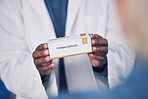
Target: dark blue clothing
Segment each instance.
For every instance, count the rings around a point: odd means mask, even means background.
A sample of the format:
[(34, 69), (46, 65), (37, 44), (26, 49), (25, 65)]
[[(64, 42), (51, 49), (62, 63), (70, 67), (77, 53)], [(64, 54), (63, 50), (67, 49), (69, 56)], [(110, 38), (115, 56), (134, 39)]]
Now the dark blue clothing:
[(52, 22), (54, 26), (55, 32), (57, 37), (64, 37), (65, 35), (65, 29), (66, 25), (67, 13), (68, 0), (45, 0), (45, 3), (47, 7), (49, 13), (52, 20)]
[(148, 63), (140, 60), (141, 61), (137, 61), (135, 65), (135, 68), (133, 72), (129, 78), (125, 83), (126, 84), (124, 84), (113, 90), (114, 91), (110, 93), (110, 96), (114, 98), (115, 97), (116, 99), (120, 97), (120, 99), (148, 99)]
[(143, 61), (140, 61), (136, 62), (134, 71), (133, 72), (130, 77), (129, 77), (125, 83), (119, 86), (110, 92), (108, 93), (103, 93), (91, 92), (81, 93), (70, 95), (66, 94), (58, 95), (60, 96), (56, 99), (148, 99), (148, 63), (147, 63)]
[(0, 99), (10, 99), (10, 93), (6, 88), (2, 81), (0, 79)]
[[(53, 23), (56, 35), (59, 39), (59, 37), (63, 37), (65, 36), (65, 32), (66, 24), (67, 14), (68, 0), (45, 0), (45, 3), (47, 7), (49, 14), (51, 18), (52, 22)], [(60, 58), (62, 59), (59, 59), (59, 70), (60, 84), (59, 82), (60, 91), (67, 91), (67, 86), (65, 73), (64, 64), (64, 58)]]

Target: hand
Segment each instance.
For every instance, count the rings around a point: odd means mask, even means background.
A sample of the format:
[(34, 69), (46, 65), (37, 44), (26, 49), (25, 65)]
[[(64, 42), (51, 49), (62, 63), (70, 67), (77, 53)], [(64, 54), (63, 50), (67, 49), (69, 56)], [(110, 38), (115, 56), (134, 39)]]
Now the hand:
[(106, 66), (107, 62), (107, 57), (106, 56), (108, 52), (108, 41), (100, 36), (96, 34), (90, 34), (92, 45), (92, 53), (90, 53), (88, 54), (90, 58), (90, 61), (93, 67), (98, 67), (99, 70), (98, 71), (102, 72)]
[(46, 44), (43, 44), (39, 45), (33, 53), (32, 56), (33, 56), (35, 65), (41, 75), (41, 77), (42, 77), (49, 74), (54, 67), (55, 67), (55, 63), (52, 62), (52, 60), (50, 60), (49, 52), (48, 48), (48, 44), (44, 43)]

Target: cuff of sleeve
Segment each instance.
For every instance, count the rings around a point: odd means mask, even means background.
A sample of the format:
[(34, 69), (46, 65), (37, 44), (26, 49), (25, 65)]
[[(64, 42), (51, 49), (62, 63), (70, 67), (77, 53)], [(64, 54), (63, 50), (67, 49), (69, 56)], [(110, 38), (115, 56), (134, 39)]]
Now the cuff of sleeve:
[(95, 75), (103, 76), (107, 77), (108, 73), (107, 66), (106, 66), (103, 72), (99, 73), (100, 72), (97, 72), (93, 69)]
[(42, 77), (41, 76), (42, 82), (42, 83), (45, 88), (45, 90), (47, 86), (50, 78), (50, 74)]

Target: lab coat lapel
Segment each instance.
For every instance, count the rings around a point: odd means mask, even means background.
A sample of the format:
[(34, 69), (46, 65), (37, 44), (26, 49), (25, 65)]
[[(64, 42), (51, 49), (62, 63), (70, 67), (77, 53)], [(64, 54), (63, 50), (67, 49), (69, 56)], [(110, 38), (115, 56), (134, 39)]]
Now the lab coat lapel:
[(45, 5), (44, 0), (27, 0), (23, 3), (26, 3), (24, 7), (26, 7), (24, 12), (25, 20), (24, 20), (26, 24), (26, 32), (30, 38), (34, 38), (31, 41), (33, 48), (34, 50), (39, 44), (47, 42), (47, 40), (51, 39), (56, 38), (56, 37), (53, 25), (47, 9)]
[(69, 36), (71, 32), (72, 27), (73, 27), (76, 17), (80, 7), (83, 0), (69, 0), (68, 7), (67, 16), (67, 20), (66, 24), (67, 22), (66, 27), (66, 36)]

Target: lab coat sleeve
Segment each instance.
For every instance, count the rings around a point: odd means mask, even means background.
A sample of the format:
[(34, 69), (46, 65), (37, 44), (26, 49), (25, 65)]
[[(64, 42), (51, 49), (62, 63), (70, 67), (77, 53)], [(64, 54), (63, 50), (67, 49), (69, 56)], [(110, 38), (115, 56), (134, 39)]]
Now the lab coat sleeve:
[(111, 1), (108, 7), (108, 17), (107, 26), (106, 37), (108, 41), (108, 47), (109, 49), (107, 57), (108, 59), (108, 80), (109, 88), (113, 88), (117, 85), (124, 81), (129, 75), (133, 69), (135, 60), (135, 56), (134, 51), (129, 45), (127, 41), (124, 38), (124, 36), (121, 30), (116, 13), (115, 4), (113, 1)]
[(20, 10), (19, 8), (20, 4), (19, 4), (21, 0), (1, 0), (0, 3), (0, 49), (0, 74), (1, 78), (8, 89), (9, 90), (17, 95), (17, 97), (22, 97), (22, 99), (46, 99), (48, 98), (46, 94), (46, 92), (42, 84), (42, 82), (40, 78), (40, 76), (33, 62), (32, 55), (26, 40), (23, 36), (23, 20), (21, 19)]
[[(116, 11), (115, 7), (115, 3), (111, 0), (110, 1), (107, 5), (107, 14), (106, 31), (106, 35), (103, 37), (106, 38), (108, 41), (108, 46), (107, 63), (107, 71), (103, 71), (107, 73), (100, 73), (94, 72), (95, 77), (98, 84), (99, 89), (112, 89), (116, 86), (121, 83), (126, 79), (133, 69), (134, 65), (135, 57), (134, 50), (131, 48), (130, 47), (127, 41), (125, 40), (121, 30), (119, 22), (117, 21), (118, 19), (115, 11)], [(107, 76), (104, 75), (107, 74)]]

